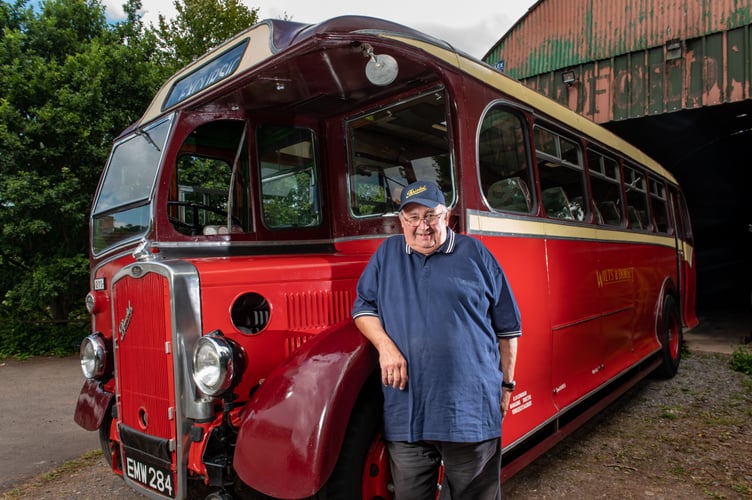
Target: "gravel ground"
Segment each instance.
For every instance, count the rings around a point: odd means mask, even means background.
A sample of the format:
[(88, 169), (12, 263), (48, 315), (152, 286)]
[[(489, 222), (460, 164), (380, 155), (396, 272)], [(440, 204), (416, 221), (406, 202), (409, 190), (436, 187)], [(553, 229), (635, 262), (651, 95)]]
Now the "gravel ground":
[[(564, 498), (588, 499), (607, 498), (630, 499), (700, 499), (707, 498), (752, 499), (752, 378), (729, 368), (729, 355), (697, 353), (684, 356), (678, 376), (666, 381), (644, 380), (597, 417), (504, 484), (503, 491), (505, 498), (543, 499)], [(92, 454), (6, 492), (0, 492), (0, 499), (97, 499), (102, 498), (135, 499), (144, 498), (125, 487), (121, 479), (110, 473), (100, 454)]]
[(752, 499), (752, 378), (729, 368), (729, 355), (699, 353), (685, 356), (677, 376), (670, 380), (645, 380), (566, 440), (507, 482), (503, 489), (507, 498), (543, 499), (560, 498), (617, 498), (692, 499), (711, 498)]

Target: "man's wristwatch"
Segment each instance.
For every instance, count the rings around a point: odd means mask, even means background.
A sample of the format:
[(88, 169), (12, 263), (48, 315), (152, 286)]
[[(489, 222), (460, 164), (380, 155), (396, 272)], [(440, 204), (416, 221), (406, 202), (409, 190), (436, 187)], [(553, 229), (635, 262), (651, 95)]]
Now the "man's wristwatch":
[(511, 392), (515, 390), (516, 386), (516, 381), (512, 381), (506, 382), (508, 381), (503, 381), (501, 385), (503, 389), (505, 389)]

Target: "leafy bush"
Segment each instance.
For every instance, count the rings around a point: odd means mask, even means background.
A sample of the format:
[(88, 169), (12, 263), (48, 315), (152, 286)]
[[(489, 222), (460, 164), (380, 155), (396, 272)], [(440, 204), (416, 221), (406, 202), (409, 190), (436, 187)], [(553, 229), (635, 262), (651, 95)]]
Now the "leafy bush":
[(752, 375), (752, 349), (748, 346), (739, 346), (732, 354), (731, 367), (735, 370), (744, 373), (748, 375)]
[(66, 324), (55, 323), (31, 322), (21, 324), (6, 322), (0, 322), (0, 359), (12, 356), (19, 359), (23, 359), (34, 356), (42, 356), (51, 355), (62, 356), (74, 353), (78, 350), (82, 339), (88, 334), (88, 322), (70, 322)]

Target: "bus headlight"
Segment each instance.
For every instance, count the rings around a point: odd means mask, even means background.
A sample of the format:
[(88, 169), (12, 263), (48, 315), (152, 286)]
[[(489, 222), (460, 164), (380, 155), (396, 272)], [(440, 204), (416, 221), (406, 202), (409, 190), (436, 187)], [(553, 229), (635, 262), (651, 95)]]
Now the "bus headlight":
[(82, 371), (85, 377), (90, 379), (102, 377), (105, 373), (107, 366), (107, 348), (104, 340), (102, 336), (98, 334), (93, 334), (86, 337), (82, 342), (80, 349), (80, 359)]
[(194, 350), (193, 359), (193, 371), (192, 375), (194, 382), (200, 391), (211, 397), (218, 396), (225, 392), (233, 386), (235, 379), (243, 370), (242, 355), (241, 349), (231, 341), (223, 337), (221, 333), (217, 331), (200, 338)]

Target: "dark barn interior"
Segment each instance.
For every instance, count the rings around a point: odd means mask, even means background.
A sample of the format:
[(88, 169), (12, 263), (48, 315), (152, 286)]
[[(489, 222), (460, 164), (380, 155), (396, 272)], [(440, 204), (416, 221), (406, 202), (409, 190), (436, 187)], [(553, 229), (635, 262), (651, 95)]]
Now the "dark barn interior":
[(675, 175), (684, 190), (691, 214), (695, 236), (697, 267), (697, 306), (699, 313), (711, 309), (747, 309), (751, 308), (752, 292), (752, 165), (749, 155), (752, 144), (752, 105), (748, 102), (735, 103), (608, 123), (606, 127), (639, 147), (662, 164)]

